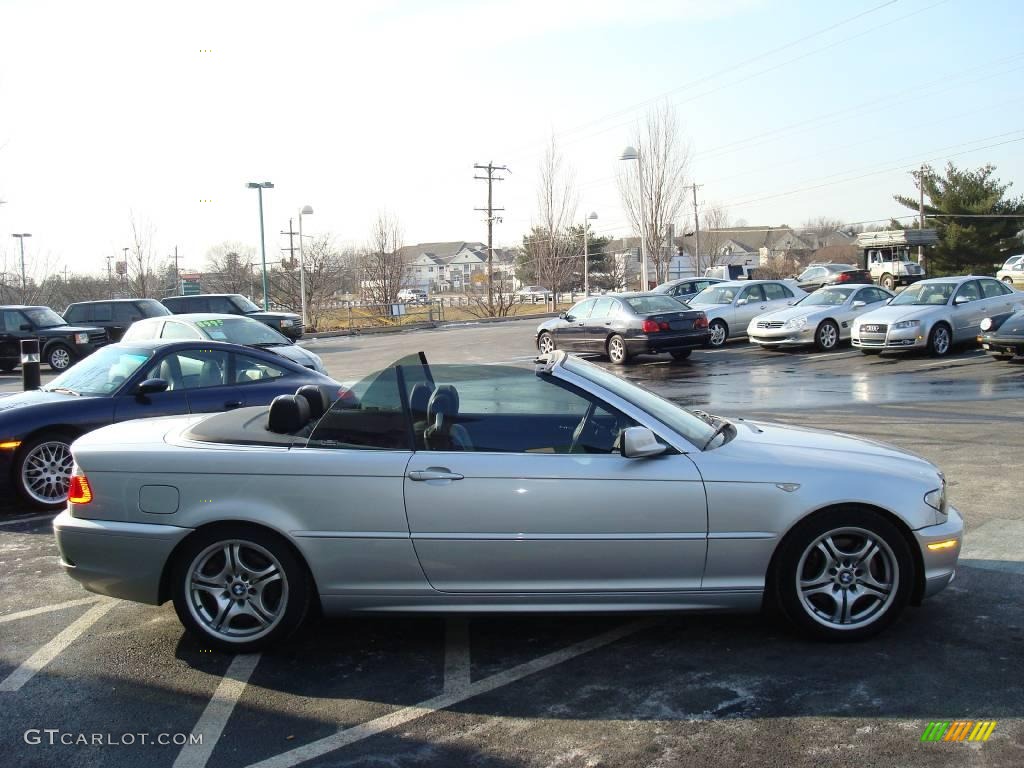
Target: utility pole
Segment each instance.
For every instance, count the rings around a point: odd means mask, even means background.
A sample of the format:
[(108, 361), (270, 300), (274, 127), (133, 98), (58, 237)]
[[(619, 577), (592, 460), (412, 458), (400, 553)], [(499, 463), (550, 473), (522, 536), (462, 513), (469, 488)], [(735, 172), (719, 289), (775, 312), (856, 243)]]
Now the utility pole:
[(487, 207), (473, 209), (479, 211), (485, 211), (487, 215), (488, 238), (487, 245), (488, 307), (489, 312), (493, 314), (493, 225), (496, 218), (500, 222), (502, 218), (493, 216), (496, 211), (504, 211), (504, 208), (493, 208), (493, 182), (503, 180), (503, 176), (495, 176), (496, 171), (511, 173), (506, 166), (495, 166), (492, 161), (486, 165), (474, 164), (474, 170), (486, 170), (487, 176), (474, 176), (474, 180), (483, 180), (487, 181), (488, 192)]
[(179, 267), (178, 252), (178, 247), (175, 245), (174, 252), (175, 278), (174, 295), (179, 295), (179, 291), (181, 291), (181, 283)]
[(113, 285), (112, 280), (111, 259), (114, 258), (112, 254), (108, 254), (106, 257), (107, 264), (108, 282), (108, 291), (110, 294), (110, 298), (113, 299)]
[(123, 247), (124, 258), (123, 261), (124, 267), (124, 271), (121, 275), (121, 288), (122, 294), (126, 292), (125, 289), (128, 273), (128, 257), (129, 247)]
[[(919, 173), (918, 181), (919, 187), (919, 227), (922, 231), (925, 226), (924, 201), (924, 181), (926, 170), (926, 164), (922, 164)], [(918, 262), (923, 270), (926, 266), (923, 245), (918, 245)]]
[[(282, 231), (280, 234), (287, 234), (289, 238), (289, 246), (287, 249), (281, 248), (282, 251), (287, 250), (289, 253), (289, 266), (294, 265), (295, 261), (295, 254), (294, 235), (297, 234), (294, 230), (293, 223), (293, 219), (289, 217), (289, 228), (287, 232)], [(300, 292), (302, 290), (300, 284)], [(301, 246), (301, 240), (300, 242), (300, 248)], [(302, 276), (300, 273), (300, 279)]]
[(696, 276), (701, 276), (700, 265), (699, 247), (700, 227), (697, 194), (697, 190), (705, 185), (695, 183), (689, 186), (692, 191), (694, 218), (694, 223), (695, 227), (694, 232), (694, 261)]

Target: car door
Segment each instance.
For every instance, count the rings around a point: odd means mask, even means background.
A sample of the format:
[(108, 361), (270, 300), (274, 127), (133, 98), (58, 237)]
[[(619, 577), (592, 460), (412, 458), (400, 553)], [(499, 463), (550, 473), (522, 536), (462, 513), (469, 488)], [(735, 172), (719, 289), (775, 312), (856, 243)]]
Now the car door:
[(609, 333), (617, 303), (613, 298), (602, 298), (595, 301), (594, 305), (585, 325), (586, 335), (585, 342), (581, 345), (584, 351), (597, 353), (604, 351), (605, 341)]
[[(744, 287), (734, 303), (734, 319), (730, 326), (734, 335), (742, 335), (753, 317), (766, 311), (769, 307), (761, 283)], [(740, 303), (745, 299), (746, 303)]]
[(618, 449), (622, 429), (637, 423), (613, 407), (555, 378), (524, 369), (495, 366), (431, 366), (435, 387), (422, 435), (413, 436), (425, 447), (412, 455), (405, 478), (406, 509), (413, 543), (425, 575), (436, 590), (457, 593), (601, 593), (693, 589), (700, 586), (707, 545), (707, 508), (702, 480), (692, 461), (684, 454), (672, 453), (649, 459), (624, 459)]
[(239, 386), (234, 383), (231, 354), (221, 349), (199, 348), (177, 349), (172, 355), (180, 371), (181, 380), (188, 397), (189, 411), (193, 413), (219, 412), (240, 407), (245, 404), (245, 397)]
[(20, 341), (24, 333), (20, 326), (28, 321), (19, 311), (8, 309), (2, 312), (0, 328), (0, 364), (13, 367), (20, 364)]
[(113, 304), (113, 317), (111, 322), (107, 327), (108, 335), (113, 342), (119, 341), (133, 322), (142, 318), (142, 313), (133, 302), (117, 302)]
[[(114, 421), (118, 422), (132, 419), (189, 414), (188, 396), (181, 382), (176, 360), (172, 354), (159, 353), (137, 373), (132, 376), (114, 397)], [(163, 378), (169, 386), (167, 391), (142, 395), (137, 393), (138, 385), (147, 379)], [(117, 378), (119, 368), (134, 371), (138, 365), (133, 365), (132, 350), (125, 350), (123, 361), (113, 361), (107, 377)]]
[(575, 351), (581, 351), (586, 347), (587, 341), (586, 337), (587, 333), (586, 323), (597, 299), (588, 299), (578, 303), (568, 310), (560, 323), (555, 327), (553, 334), (556, 340), (556, 344), (559, 349)]
[(1013, 298), (1013, 289), (998, 280), (990, 278), (979, 280), (985, 305), (986, 317), (1014, 311), (1018, 308)]
[(986, 303), (982, 298), (980, 286), (978, 280), (970, 280), (960, 285), (953, 297), (951, 315), (954, 328), (954, 341), (962, 341), (966, 339), (976, 337), (980, 330), (980, 322), (986, 315)]
[(276, 395), (294, 393), (300, 384), (294, 381), (296, 374), (282, 365), (277, 365), (258, 356), (232, 352), (231, 382), (245, 406), (262, 405), (269, 403)]

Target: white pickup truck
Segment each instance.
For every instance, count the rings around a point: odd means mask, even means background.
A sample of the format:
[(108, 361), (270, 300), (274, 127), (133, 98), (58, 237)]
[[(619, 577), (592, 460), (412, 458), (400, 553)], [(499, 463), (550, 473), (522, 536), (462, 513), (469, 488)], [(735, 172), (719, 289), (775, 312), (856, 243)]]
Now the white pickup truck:
[(897, 286), (906, 286), (926, 278), (927, 274), (925, 268), (910, 258), (910, 247), (930, 245), (938, 242), (937, 232), (931, 228), (922, 230), (896, 230), (860, 233), (857, 237), (857, 246), (861, 252), (861, 268), (870, 271), (873, 282), (889, 290), (893, 290)]

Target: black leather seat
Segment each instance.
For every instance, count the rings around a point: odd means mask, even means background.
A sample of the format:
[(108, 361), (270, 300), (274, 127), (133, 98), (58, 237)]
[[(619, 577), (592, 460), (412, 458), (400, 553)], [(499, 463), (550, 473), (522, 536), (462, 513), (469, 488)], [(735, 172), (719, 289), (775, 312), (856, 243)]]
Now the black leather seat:
[(307, 398), (296, 395), (279, 395), (272, 400), (268, 415), (268, 427), (269, 431), (280, 434), (294, 434), (303, 428), (310, 420), (310, 406)]
[(424, 434), (429, 424), (427, 417), (430, 399), (433, 392), (432, 385), (420, 382), (413, 386), (409, 395), (409, 401), (414, 434), (417, 448), (421, 449), (425, 448)]
[(430, 398), (427, 409), (428, 425), (424, 433), (424, 443), (427, 450), (444, 451), (472, 451), (473, 447), (469, 434), (465, 427), (455, 422), (459, 409), (459, 396), (454, 386), (446, 384), (437, 386)]
[(308, 403), (310, 411), (310, 419), (319, 419), (330, 407), (330, 400), (325, 391), (318, 386), (310, 384), (302, 386), (298, 388), (295, 394), (298, 397), (304, 398)]

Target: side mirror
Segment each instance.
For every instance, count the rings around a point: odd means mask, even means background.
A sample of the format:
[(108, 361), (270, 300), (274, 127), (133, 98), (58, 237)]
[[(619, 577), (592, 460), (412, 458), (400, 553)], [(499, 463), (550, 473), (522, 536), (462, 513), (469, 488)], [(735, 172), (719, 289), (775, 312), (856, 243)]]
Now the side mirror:
[(862, 308), (866, 306), (866, 302), (861, 300), (857, 300), (852, 303), (852, 309), (857, 309)]
[(749, 300), (745, 298), (741, 298), (736, 301), (736, 306), (742, 306), (747, 304)]
[(626, 458), (640, 458), (649, 457), (661, 454), (666, 451), (666, 446), (659, 441), (651, 430), (645, 427), (627, 427), (622, 434), (622, 455)]
[(165, 380), (160, 378), (154, 378), (145, 380), (139, 384), (136, 390), (136, 395), (143, 396), (167, 391), (169, 387), (169, 383)]
[(970, 300), (967, 296), (959, 295), (954, 298), (954, 305), (960, 305), (966, 303)]
[(561, 319), (569, 319), (569, 317), (567, 313), (566, 312), (562, 312), (557, 316)]

